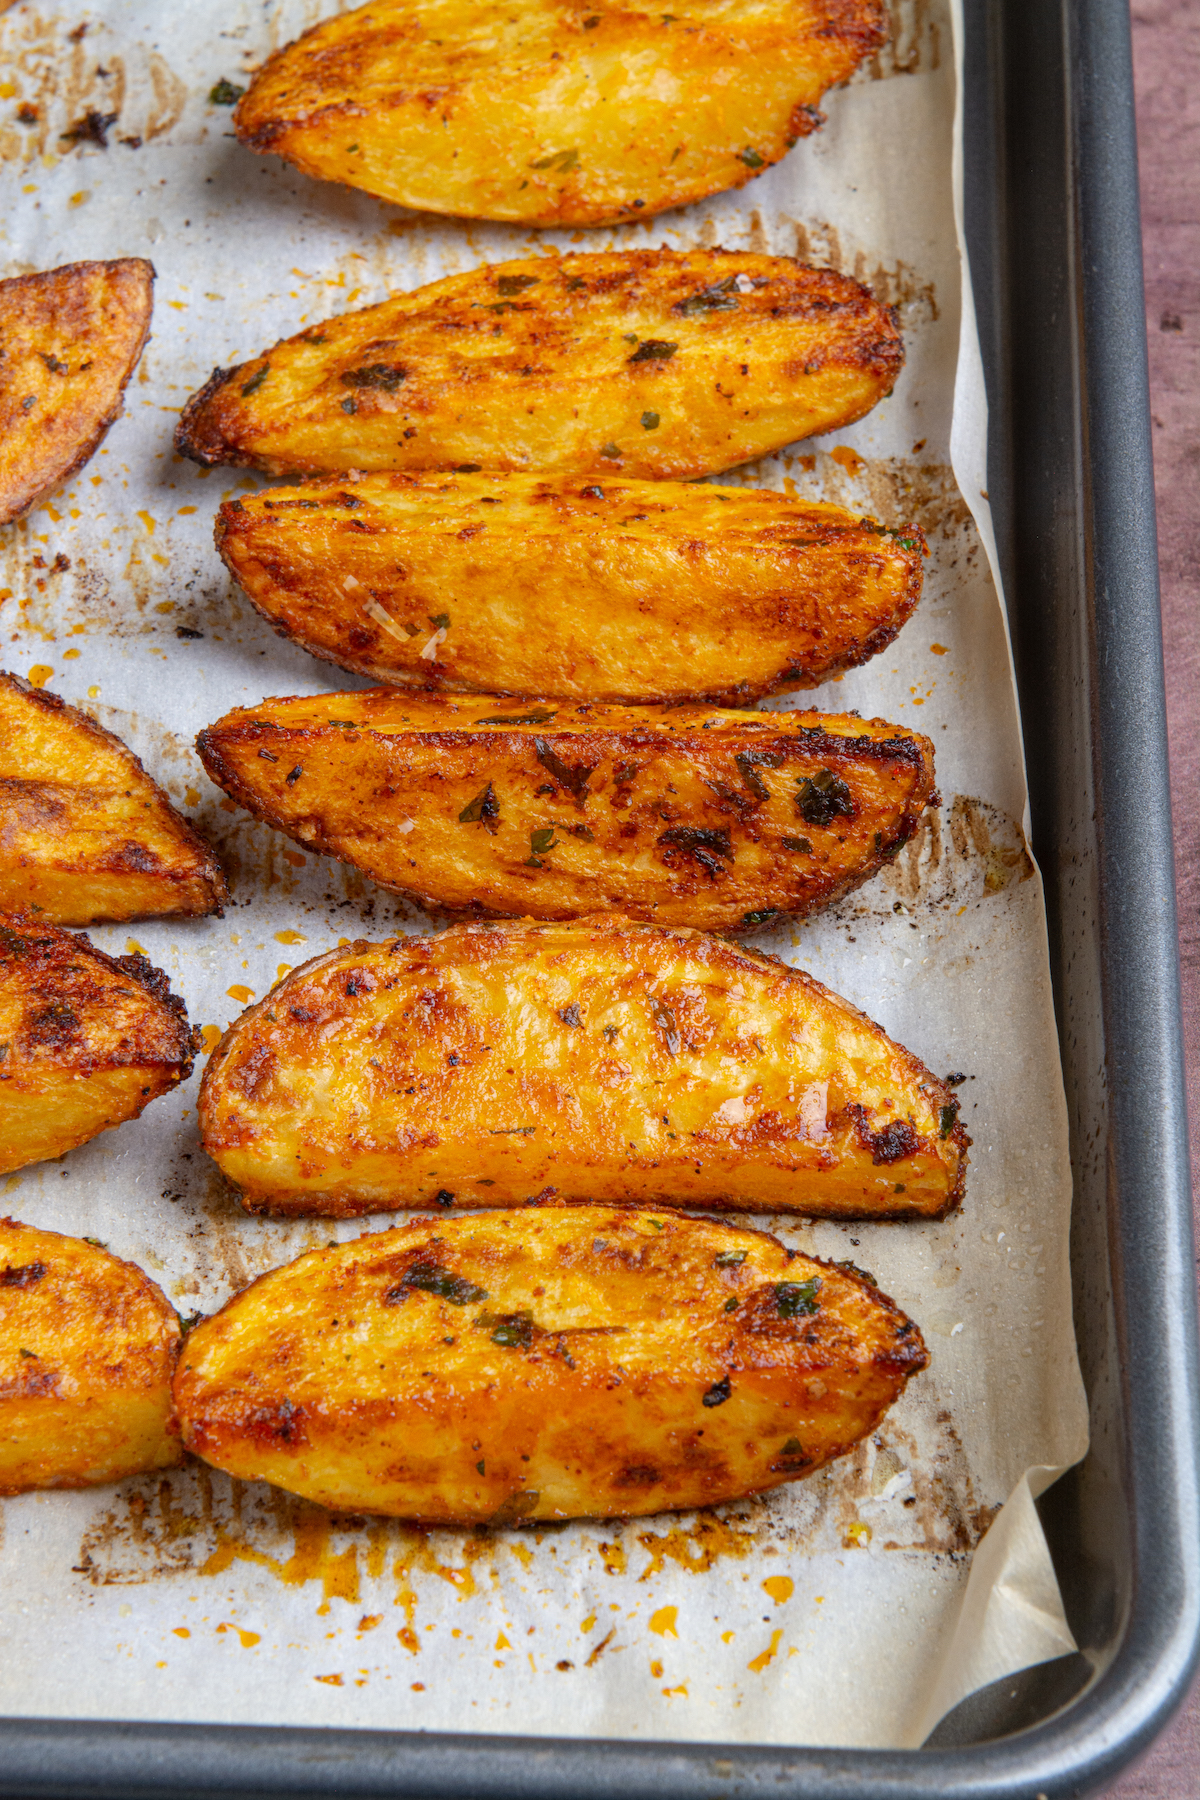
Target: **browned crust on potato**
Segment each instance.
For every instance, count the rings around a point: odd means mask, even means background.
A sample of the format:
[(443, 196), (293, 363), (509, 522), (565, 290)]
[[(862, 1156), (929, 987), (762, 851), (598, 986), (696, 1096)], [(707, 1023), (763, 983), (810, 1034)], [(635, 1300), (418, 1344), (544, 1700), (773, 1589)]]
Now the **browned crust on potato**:
[[(598, 477), (689, 478), (711, 474), (860, 418), (892, 388), (905, 358), (895, 312), (847, 276), (785, 258), (716, 249), (621, 251), (526, 259), (478, 268), (309, 328), (244, 364), (214, 375), (184, 407), (176, 435), (176, 450), (207, 467), (225, 463), (281, 474), (344, 470), (539, 470)], [(718, 289), (731, 306), (706, 311), (695, 304)]]
[(152, 263), (138, 257), (81, 263), (0, 281), (0, 524), (13, 520), (64, 482), (89, 460), (122, 409), (124, 392), (150, 331), (155, 273)]
[[(76, 925), (149, 916), (221, 916), (229, 893), (216, 854), (179, 812), (127, 745), (83, 710), (11, 673), (0, 671), (0, 798), (0, 910), (55, 924)], [(50, 741), (37, 741), (42, 727), (51, 727)]]
[(184, 1000), (170, 992), (169, 978), (139, 953), (113, 959), (82, 935), (9, 917), (0, 921), (0, 1172), (64, 1153), (104, 1131), (140, 1115), (149, 1102), (188, 1077), (201, 1042), (199, 1030), (189, 1027)]
[[(8, 1076), (21, 1061), (49, 1057), (86, 1076), (104, 1061), (159, 1062), (171, 1069), (175, 1080), (187, 1080), (201, 1045), (200, 1029), (188, 1025), (185, 999), (171, 991), (170, 977), (139, 952), (113, 958), (98, 948), (84, 934), (12, 918), (0, 919), (0, 971), (18, 978), (24, 995), (15, 1031), (11, 1035), (3, 1073)], [(135, 1032), (114, 1043), (90, 1043), (80, 1038), (79, 1019), (68, 1016), (94, 1002), (108, 1003), (115, 986), (127, 995), (132, 981), (148, 1002), (139, 1006)]]
[(160, 1289), (137, 1265), (113, 1255), (96, 1242), (40, 1230), (11, 1219), (0, 1219), (0, 1496), (40, 1489), (78, 1489), (176, 1465), (182, 1458), (182, 1446), (173, 1413), (170, 1383), (181, 1334), (178, 1316)]
[(563, 706), (472, 699), (459, 701), (380, 690), (264, 703), (229, 715), (199, 735), (196, 746), (209, 776), (249, 811), (304, 846), (351, 862), (380, 884), (452, 917), (581, 918), (603, 904), (642, 921), (738, 932), (828, 906), (867, 880), (902, 849), (935, 797), (932, 743), (886, 722), (812, 713), (736, 713), (694, 708)]

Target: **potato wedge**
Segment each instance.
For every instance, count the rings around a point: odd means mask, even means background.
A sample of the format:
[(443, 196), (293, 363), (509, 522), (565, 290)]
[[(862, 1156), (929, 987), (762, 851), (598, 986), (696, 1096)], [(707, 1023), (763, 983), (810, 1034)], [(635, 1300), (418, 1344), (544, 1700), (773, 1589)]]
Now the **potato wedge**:
[(179, 1318), (159, 1288), (138, 1268), (93, 1243), (0, 1218), (0, 1496), (47, 1488), (83, 1488), (179, 1464), (183, 1451), (172, 1404), (171, 1377), (181, 1336)]
[(513, 1205), (556, 1197), (861, 1218), (940, 1217), (956, 1207), (964, 1189), (968, 1142), (953, 1091), (867, 1018), (808, 975), (760, 954), (696, 932), (642, 926), (610, 914), (569, 925), (458, 926), (440, 935), (342, 947), (296, 970), (231, 1026), (207, 1066), (198, 1107), (204, 1145), (255, 1212), (349, 1216), (387, 1208)]
[(140, 1114), (150, 1101), (189, 1077), (200, 1034), (188, 1028), (184, 1002), (170, 993), (168, 978), (140, 954), (111, 959), (83, 937), (45, 925), (9, 921), (0, 923), (0, 1173), (59, 1155)]
[(0, 913), (33, 914), (44, 922), (70, 926), (164, 914), (220, 914), (229, 895), (215, 855), (176, 810), (127, 746), (79, 709), (7, 672), (0, 671)]
[(104, 262), (84, 262), (0, 281), (0, 524), (13, 520), (55, 489), (89, 460), (122, 410), (123, 393), (149, 335), (155, 275), (153, 264), (138, 257)]
[(776, 690), (811, 686), (867, 660), (892, 641), (919, 601), (925, 540), (917, 525), (890, 529), (837, 507), (789, 498), (773, 490), (605, 480), (603, 485), (529, 475), (393, 475), (250, 493), (221, 506), (215, 542), (226, 565), (276, 631), (323, 659), (395, 686), (620, 702), (749, 701)]
[(269, 58), (233, 115), (238, 136), (251, 150), (281, 154), (308, 175), (341, 182), (403, 205), (437, 213), (541, 225), (586, 225), (648, 216), (747, 182), (822, 123), (819, 100), (886, 41), (885, 9), (877, 0), (684, 0), (678, 13), (638, 13), (603, 0), (584, 8), (553, 0), (526, 0), (518, 9), (489, 0), (375, 0), (324, 22)]
[(733, 712), (706, 708), (625, 707), (414, 695), (387, 689), (268, 701), (230, 713), (200, 734), (196, 744), (209, 776), (251, 812), (305, 846), (353, 863), (381, 884), (439, 910), (475, 916), (568, 919), (611, 906), (633, 918), (719, 930), (751, 929), (772, 917), (816, 911), (863, 882), (904, 846), (935, 794), (931, 741), (887, 722), (818, 713)]
[(774, 1237), (702, 1219), (584, 1205), (421, 1222), (308, 1254), (262, 1277), (189, 1334), (174, 1384), (186, 1447), (239, 1479), (267, 1481), (331, 1508), (461, 1524), (629, 1515), (713, 1505), (795, 1480), (845, 1452), (872, 1429), (928, 1359), (918, 1328), (862, 1272), (790, 1252)]
[(904, 359), (895, 314), (848, 277), (783, 258), (741, 252), (644, 250), (527, 258), (473, 270), (316, 325), (235, 369), (218, 370), (184, 408), (176, 436), (178, 451), (207, 466), (230, 462), (275, 474), (347, 471), (494, 469), (653, 479), (706, 476), (859, 418), (892, 389)]

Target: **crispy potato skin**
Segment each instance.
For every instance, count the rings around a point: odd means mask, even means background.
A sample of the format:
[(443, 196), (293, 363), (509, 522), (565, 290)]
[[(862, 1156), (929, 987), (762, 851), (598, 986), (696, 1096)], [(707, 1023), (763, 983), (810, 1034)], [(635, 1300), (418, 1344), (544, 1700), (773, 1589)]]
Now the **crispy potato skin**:
[(0, 523), (10, 522), (56, 488), (89, 460), (122, 409), (123, 392), (142, 352), (150, 328), (155, 272), (152, 264), (136, 257), (104, 262), (81, 262), (0, 282)]
[(895, 314), (848, 277), (783, 258), (741, 252), (644, 250), (530, 258), (475, 269), (309, 328), (248, 363), (215, 373), (182, 410), (176, 449), (204, 465), (231, 463), (280, 474), (491, 469), (650, 479), (708, 475), (859, 418), (892, 388), (904, 360)]
[(641, 1514), (716, 1504), (806, 1476), (869, 1433), (928, 1358), (918, 1329), (864, 1274), (789, 1252), (774, 1237), (702, 1219), (584, 1205), (421, 1222), (309, 1254), (262, 1277), (189, 1335), (174, 1385), (187, 1448), (241, 1479), (269, 1481), (328, 1507), (459, 1524)]
[(708, 708), (619, 707), (411, 695), (378, 688), (361, 693), (266, 701), (230, 714), (199, 735), (197, 747), (208, 774), (247, 809), (305, 846), (351, 862), (381, 884), (436, 909), (476, 917), (573, 918), (607, 905), (643, 921), (735, 931), (763, 924), (765, 916), (807, 913), (829, 904), (875, 873), (910, 838), (935, 791), (931, 741), (886, 722), (817, 713), (732, 712)]
[(47, 1488), (81, 1488), (176, 1465), (183, 1455), (169, 1386), (181, 1334), (178, 1317), (160, 1290), (139, 1268), (90, 1243), (0, 1219), (0, 1496)]
[(489, 0), (372, 0), (372, 4), (325, 21), (268, 60), (234, 113), (237, 136), (254, 151), (279, 153), (310, 176), (342, 182), (403, 205), (436, 213), (553, 226), (642, 218), (746, 183), (823, 122), (818, 107), (825, 90), (845, 80), (887, 37), (880, 0), (682, 0), (679, 14), (641, 13), (601, 0), (585, 9), (554, 0), (528, 0), (518, 9)]
[(110, 959), (85, 938), (56, 928), (12, 920), (0, 921), (0, 1173), (61, 1154), (140, 1114), (148, 1103), (189, 1076), (200, 1035), (189, 1028), (183, 1001), (171, 995), (168, 979), (141, 955)]
[(46, 923), (73, 925), (151, 915), (220, 913), (228, 892), (217, 858), (175, 809), (132, 751), (84, 712), (0, 670), (0, 913), (33, 914)]
[[(226, 565), (276, 631), (326, 660), (394, 686), (633, 703), (696, 700), (743, 704), (780, 689), (812, 686), (868, 659), (891, 642), (920, 600), (925, 539), (915, 524), (891, 530), (837, 507), (789, 498), (775, 491), (605, 479), (604, 484), (522, 475), (393, 475), (247, 494), (221, 506), (215, 542)], [(452, 623), (439, 639), (433, 621), (448, 614)]]
[(458, 926), (441, 935), (343, 947), (296, 970), (230, 1027), (208, 1064), (198, 1104), (203, 1143), (254, 1212), (348, 1216), (389, 1208), (512, 1205), (550, 1198), (737, 1208), (856, 1218), (941, 1217), (958, 1205), (965, 1182), (967, 1139), (952, 1091), (873, 1023), (806, 974), (763, 955), (696, 932), (641, 926), (608, 913), (571, 925)]

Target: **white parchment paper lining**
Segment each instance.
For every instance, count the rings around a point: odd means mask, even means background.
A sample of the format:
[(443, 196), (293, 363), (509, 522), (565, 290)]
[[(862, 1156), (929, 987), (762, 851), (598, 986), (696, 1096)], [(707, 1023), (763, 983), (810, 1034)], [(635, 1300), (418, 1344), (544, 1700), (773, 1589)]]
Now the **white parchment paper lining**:
[[(357, 684), (276, 640), (227, 580), (210, 546), (214, 505), (255, 478), (202, 473), (172, 456), (174, 413), (205, 375), (316, 319), (489, 258), (618, 244), (751, 246), (831, 263), (870, 282), (900, 309), (909, 360), (894, 395), (857, 426), (722, 479), (785, 486), (926, 527), (932, 548), (922, 608), (887, 654), (817, 693), (814, 703), (916, 725), (934, 738), (944, 805), (890, 870), (835, 913), (760, 940), (859, 1004), (941, 1072), (956, 1071), (974, 1151), (964, 1207), (941, 1225), (768, 1225), (796, 1247), (866, 1265), (923, 1327), (933, 1359), (871, 1441), (807, 1483), (715, 1513), (487, 1536), (345, 1520), (196, 1468), (93, 1493), (23, 1496), (0, 1512), (0, 1709), (10, 1714), (266, 1722), (784, 1743), (918, 1745), (945, 1711), (980, 1684), (1073, 1648), (1032, 1497), (1086, 1448), (1086, 1412), (1072, 1335), (1068, 1250), (1070, 1174), (1039, 880), (1024, 845), (1024, 771), (1004, 615), (996, 584), (985, 480), (986, 408), (962, 243), (955, 20), (944, 0), (896, 0), (892, 47), (827, 103), (828, 126), (746, 190), (634, 228), (550, 235), (418, 218), (247, 154), (207, 95), (333, 6), (274, 0), (109, 0), (81, 11), (21, 3), (0, 18), (0, 217), (6, 275), (90, 256), (151, 255), (159, 271), (154, 335), (120, 421), (88, 469), (0, 540), (0, 662), (74, 700), (120, 733), (223, 850), (236, 900), (224, 920), (97, 928), (104, 949), (142, 948), (167, 972), (211, 1037), (287, 968), (343, 938), (436, 928), (360, 879), (249, 822), (208, 785), (190, 747), (196, 730), (236, 703)], [(134, 1123), (5, 1183), (4, 1210), (37, 1225), (99, 1237), (155, 1274), (182, 1311), (211, 1308), (259, 1271), (362, 1225), (268, 1224), (243, 1217), (197, 1144), (194, 1081)], [(116, 115), (107, 146), (68, 147), (59, 135), (89, 110)]]

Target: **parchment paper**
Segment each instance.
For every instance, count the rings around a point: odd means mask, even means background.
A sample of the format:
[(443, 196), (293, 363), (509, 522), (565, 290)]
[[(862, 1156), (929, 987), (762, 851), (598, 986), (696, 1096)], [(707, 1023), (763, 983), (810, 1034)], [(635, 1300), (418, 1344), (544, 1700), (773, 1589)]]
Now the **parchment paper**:
[[(972, 1687), (1073, 1647), (1031, 1496), (1085, 1450), (1085, 1411), (1072, 1334), (1067, 1255), (1070, 1180), (1039, 882), (1024, 844), (1024, 774), (1004, 615), (986, 550), (985, 401), (958, 232), (955, 38), (945, 0), (896, 4), (893, 46), (827, 103), (828, 125), (746, 190), (633, 228), (552, 234), (429, 220), (305, 178), (239, 148), (207, 93), (332, 8), (296, 0), (110, 0), (81, 12), (17, 4), (0, 21), (0, 215), (6, 275), (85, 257), (149, 254), (159, 270), (153, 338), (107, 445), (67, 489), (0, 537), (0, 661), (92, 711), (127, 740), (222, 850), (235, 898), (225, 920), (96, 928), (104, 949), (143, 948), (170, 976), (210, 1038), (285, 970), (341, 938), (435, 929), (354, 874), (251, 823), (208, 785), (189, 745), (196, 730), (236, 703), (359, 684), (277, 641), (227, 580), (210, 544), (215, 503), (255, 478), (202, 473), (172, 456), (173, 415), (206, 375), (319, 318), (493, 257), (614, 243), (756, 247), (837, 265), (899, 305), (909, 356), (896, 392), (859, 425), (722, 479), (785, 486), (926, 527), (932, 548), (922, 606), (888, 653), (818, 692), (815, 703), (919, 726), (935, 739), (943, 804), (892, 868), (838, 911), (760, 940), (852, 999), (940, 1072), (956, 1071), (974, 1150), (962, 1212), (942, 1224), (771, 1226), (798, 1248), (866, 1265), (923, 1327), (933, 1359), (871, 1441), (807, 1482), (718, 1512), (485, 1535), (343, 1519), (200, 1468), (85, 1494), (32, 1495), (4, 1503), (0, 1577), (0, 1710), (20, 1714), (270, 1722), (789, 1743), (913, 1745)], [(4, 1210), (40, 1226), (97, 1236), (156, 1275), (182, 1310), (210, 1309), (257, 1272), (364, 1226), (250, 1221), (226, 1192), (196, 1140), (195, 1080), (132, 1124), (6, 1181)], [(58, 136), (90, 110), (115, 115), (105, 149)]]

